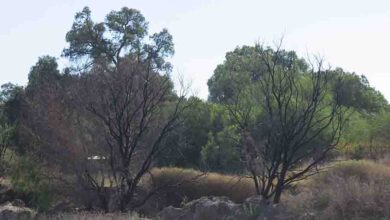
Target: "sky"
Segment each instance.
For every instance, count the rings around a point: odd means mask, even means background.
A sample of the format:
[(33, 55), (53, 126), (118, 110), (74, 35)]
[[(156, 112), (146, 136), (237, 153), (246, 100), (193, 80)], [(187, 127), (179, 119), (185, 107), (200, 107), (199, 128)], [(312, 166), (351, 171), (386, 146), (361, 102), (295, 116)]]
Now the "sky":
[(10, 82), (26, 86), (29, 70), (37, 61), (39, 56), (48, 55), (55, 56), (62, 67), (66, 65), (66, 60), (60, 58), (62, 50), (66, 46), (65, 33), (70, 30), (76, 12), (81, 11), (84, 6), (90, 6), (93, 19), (97, 22), (103, 21), (106, 14), (113, 10), (119, 10), (124, 6), (140, 10), (149, 23), (150, 35), (166, 27), (172, 35), (175, 46), (175, 54), (171, 60), (174, 66), (172, 74), (174, 78), (181, 76), (192, 85), (192, 92), (206, 100), (208, 95), (207, 80), (211, 77), (216, 66), (224, 61), (225, 54), (238, 46), (253, 45), (258, 41), (270, 46), (284, 35), (284, 49), (295, 50), (302, 57), (317, 55), (322, 57), (333, 67), (341, 67), (347, 71), (363, 74), (367, 77), (371, 85), (380, 91), (390, 100), (390, 0), (384, 0), (293, 0), (267, 0), (136, 0), (33, 0), (12, 0), (0, 0), (0, 84)]

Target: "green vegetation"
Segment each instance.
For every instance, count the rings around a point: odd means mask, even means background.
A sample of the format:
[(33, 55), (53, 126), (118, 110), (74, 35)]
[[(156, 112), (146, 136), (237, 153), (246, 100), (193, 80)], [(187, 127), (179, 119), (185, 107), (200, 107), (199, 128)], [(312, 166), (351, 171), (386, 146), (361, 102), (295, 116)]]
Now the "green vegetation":
[(29, 157), (24, 156), (19, 158), (14, 161), (15, 165), (9, 170), (11, 183), (13, 190), (21, 194), (24, 197), (20, 199), (22, 199), (30, 206), (34, 207), (39, 211), (47, 211), (50, 207), (51, 203), (55, 197), (52, 193), (56, 191), (51, 188), (54, 188), (56, 184), (50, 183), (50, 179), (46, 178), (42, 175), (45, 171), (40, 170), (38, 162)]

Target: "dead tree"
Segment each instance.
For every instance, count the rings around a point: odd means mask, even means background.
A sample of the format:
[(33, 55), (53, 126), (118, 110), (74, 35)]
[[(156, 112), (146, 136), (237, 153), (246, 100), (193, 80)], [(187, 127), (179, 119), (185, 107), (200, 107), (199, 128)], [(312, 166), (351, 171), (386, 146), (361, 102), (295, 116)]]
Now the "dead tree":
[[(324, 69), (322, 60), (317, 59), (315, 64), (309, 62), (309, 68), (303, 72), (296, 65), (294, 56), (289, 56), (279, 45), (275, 50), (256, 45), (258, 62), (262, 62), (263, 67), (258, 74), (260, 76), (258, 80), (240, 91), (234, 99), (226, 107), (239, 126), (241, 134), (241, 147), (242, 157), (247, 169), (252, 177), (258, 194), (267, 199), (272, 199), (274, 203), (279, 203), (283, 191), (293, 183), (306, 178), (318, 172), (318, 166), (330, 151), (335, 148), (339, 141), (348, 110), (340, 105), (338, 100), (340, 83), (336, 79), (332, 79), (329, 71)], [(253, 114), (261, 109), (255, 125), (251, 122), (256, 119)]]
[(142, 177), (149, 172), (155, 160), (165, 148), (164, 141), (168, 134), (174, 130), (181, 122), (181, 114), (189, 105), (185, 98), (184, 90), (178, 95), (174, 94), (171, 79), (156, 72), (146, 64), (135, 61), (130, 58), (122, 61), (115, 71), (96, 65), (85, 77), (81, 85), (85, 100), (86, 109), (101, 125), (105, 142), (91, 150), (90, 154), (99, 155), (100, 163), (100, 169), (96, 170), (86, 168), (81, 177), (93, 191), (98, 192), (108, 212), (108, 202), (105, 194), (107, 189), (114, 190), (120, 210), (132, 209), (143, 203), (143, 198), (139, 198), (137, 191)]

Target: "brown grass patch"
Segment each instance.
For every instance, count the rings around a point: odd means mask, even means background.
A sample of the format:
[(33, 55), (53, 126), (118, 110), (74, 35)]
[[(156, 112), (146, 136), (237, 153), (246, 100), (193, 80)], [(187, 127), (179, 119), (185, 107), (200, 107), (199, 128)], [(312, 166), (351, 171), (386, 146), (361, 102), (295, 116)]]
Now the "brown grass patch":
[(140, 220), (143, 219), (139, 217), (138, 214), (134, 213), (108, 213), (110, 214), (102, 213), (63, 213), (61, 214), (51, 215), (47, 215), (43, 214), (38, 216), (37, 219), (42, 220)]
[(232, 175), (226, 175), (215, 173), (202, 173), (202, 172), (190, 169), (172, 168), (156, 168), (151, 171), (153, 177), (149, 181), (149, 187), (156, 187), (167, 188), (164, 186), (169, 186), (169, 193), (174, 196), (178, 196), (186, 200), (191, 200), (199, 198), (203, 196), (225, 196), (236, 202), (242, 202), (247, 198), (255, 194), (255, 189), (252, 180), (249, 178)]
[(348, 161), (337, 163), (327, 171), (312, 178), (299, 187), (298, 193), (294, 195), (290, 194), (284, 195), (284, 201), (290, 212), (298, 218), (308, 214), (315, 216), (313, 219), (381, 219), (390, 219), (390, 167), (370, 161)]

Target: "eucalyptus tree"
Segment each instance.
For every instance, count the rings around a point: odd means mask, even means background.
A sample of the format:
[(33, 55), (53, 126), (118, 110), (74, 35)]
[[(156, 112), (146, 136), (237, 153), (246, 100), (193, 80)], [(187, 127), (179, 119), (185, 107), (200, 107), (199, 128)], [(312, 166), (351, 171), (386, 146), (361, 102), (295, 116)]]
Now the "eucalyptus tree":
[(82, 11), (77, 13), (71, 29), (66, 35), (66, 40), (70, 45), (63, 50), (63, 56), (68, 58), (75, 63), (77, 67), (87, 68), (92, 66), (95, 62), (103, 63), (111, 67), (118, 67), (123, 57), (129, 57), (140, 62), (148, 62), (151, 68), (159, 70), (170, 70), (171, 66), (169, 62), (165, 62), (165, 58), (174, 54), (174, 46), (172, 41), (172, 37), (166, 29), (148, 36), (148, 24), (144, 17), (138, 10), (125, 7), (118, 11), (111, 11), (106, 17), (104, 22), (95, 23), (91, 17), (91, 10), (86, 6)]

